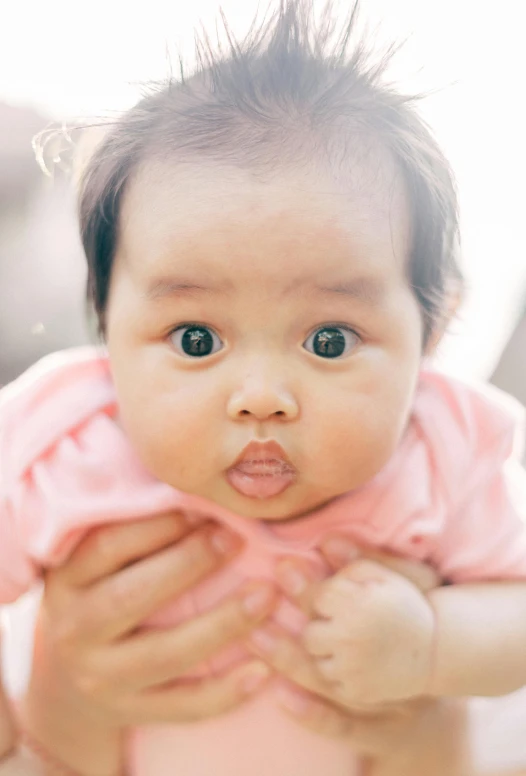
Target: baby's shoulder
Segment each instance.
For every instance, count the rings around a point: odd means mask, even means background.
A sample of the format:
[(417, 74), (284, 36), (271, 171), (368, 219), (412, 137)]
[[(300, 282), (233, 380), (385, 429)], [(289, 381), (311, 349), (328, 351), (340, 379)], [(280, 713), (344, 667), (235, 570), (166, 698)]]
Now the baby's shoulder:
[(114, 406), (115, 396), (106, 353), (102, 347), (82, 347), (54, 353), (45, 357), (32, 366), (17, 379), (0, 390), (0, 468), (20, 474), (60, 439), (78, 427), (96, 411)]
[(413, 410), (413, 420), (430, 444), (437, 465), (454, 479), (461, 477), (482, 462), (498, 463), (515, 454), (520, 456), (524, 440), (525, 410), (518, 401), (494, 386), (465, 382), (433, 369), (426, 369), (421, 372)]

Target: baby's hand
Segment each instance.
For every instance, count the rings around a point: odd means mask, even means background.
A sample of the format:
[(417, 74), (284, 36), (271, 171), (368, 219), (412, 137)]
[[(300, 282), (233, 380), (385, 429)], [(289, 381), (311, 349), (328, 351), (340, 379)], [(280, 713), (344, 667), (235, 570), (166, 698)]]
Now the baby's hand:
[(366, 560), (358, 560), (321, 584), (311, 600), (312, 619), (305, 629), (303, 640), (305, 649), (314, 659), (320, 673), (334, 689), (334, 698), (347, 707), (359, 707), (406, 699), (425, 694), (432, 668), (432, 657), (434, 637), (434, 618), (432, 609), (424, 595), (409, 581), (379, 564)]

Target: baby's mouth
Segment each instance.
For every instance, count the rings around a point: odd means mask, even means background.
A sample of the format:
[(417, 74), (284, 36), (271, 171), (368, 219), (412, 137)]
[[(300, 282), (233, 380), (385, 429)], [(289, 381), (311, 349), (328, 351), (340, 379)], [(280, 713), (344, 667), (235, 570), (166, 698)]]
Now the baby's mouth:
[(246, 447), (233, 465), (227, 470), (226, 475), (228, 483), (242, 495), (252, 498), (261, 500), (274, 497), (280, 494), (290, 486), (296, 479), (296, 471), (279, 444), (273, 441), (265, 442), (257, 442), (253, 441)]

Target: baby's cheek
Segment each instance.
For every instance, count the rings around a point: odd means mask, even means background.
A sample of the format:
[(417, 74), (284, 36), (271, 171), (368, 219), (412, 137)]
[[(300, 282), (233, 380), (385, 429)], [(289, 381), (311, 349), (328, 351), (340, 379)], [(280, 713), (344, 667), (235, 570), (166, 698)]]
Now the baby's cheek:
[(370, 392), (353, 391), (353, 386), (349, 386), (349, 391), (327, 403), (322, 419), (323, 423), (317, 423), (319, 441), (314, 449), (327, 452), (325, 460), (322, 465), (334, 474), (338, 472), (339, 478), (351, 478), (350, 487), (356, 487), (375, 475), (387, 462), (395, 451), (407, 421), (407, 403), (399, 397), (393, 396), (384, 388), (373, 385)]
[(173, 401), (154, 400), (141, 408), (136, 407), (134, 412), (129, 416), (126, 428), (132, 443), (143, 463), (150, 472), (159, 479), (183, 490), (191, 490), (196, 485), (191, 478), (208, 470), (207, 458), (217, 447), (209, 437), (213, 432), (213, 428), (202, 411), (192, 412), (185, 410), (184, 396), (180, 405)]

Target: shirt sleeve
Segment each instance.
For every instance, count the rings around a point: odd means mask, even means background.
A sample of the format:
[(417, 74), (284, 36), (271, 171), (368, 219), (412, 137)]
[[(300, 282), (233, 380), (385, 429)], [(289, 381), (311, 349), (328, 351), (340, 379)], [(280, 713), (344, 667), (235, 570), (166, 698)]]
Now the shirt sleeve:
[(115, 420), (116, 400), (107, 360), (92, 349), (55, 354), (39, 363), (0, 393), (0, 603), (10, 603), (29, 589), (44, 569), (60, 565), (91, 527), (108, 523), (126, 521), (156, 513), (164, 513), (180, 507), (182, 495), (167, 485), (156, 480), (147, 472)]
[[(92, 356), (88, 349), (61, 354), (54, 354), (43, 359), (12, 383), (0, 390), (0, 603), (11, 603), (30, 588), (39, 576), (43, 561), (48, 555), (56, 520), (50, 492), (62, 496), (64, 484), (61, 474), (62, 461), (60, 457), (61, 449), (70, 444), (69, 431), (93, 409), (90, 403), (100, 402), (104, 407), (104, 397), (99, 396), (106, 384), (98, 375), (100, 362)], [(75, 390), (77, 374), (83, 375), (90, 370), (97, 372), (97, 380), (82, 391)], [(64, 440), (62, 445), (57, 445), (57, 440)]]
[[(35, 581), (38, 575), (37, 567), (25, 551), (13, 510), (8, 498), (5, 466), (2, 466), (2, 457), (0, 457), (0, 604), (11, 603), (28, 590)], [(0, 405), (0, 449), (2, 445), (2, 409)]]
[[(471, 410), (472, 429), (469, 459), (462, 468), (462, 486), (459, 490), (459, 496), (447, 517), (443, 532), (438, 540), (432, 560), (445, 578), (453, 582), (464, 582), (482, 580), (526, 579), (526, 472), (521, 465), (519, 456), (525, 432), (516, 410), (514, 414), (503, 412), (501, 408), (486, 402), (484, 397), (473, 395)], [(454, 449), (450, 455), (454, 459)]]

